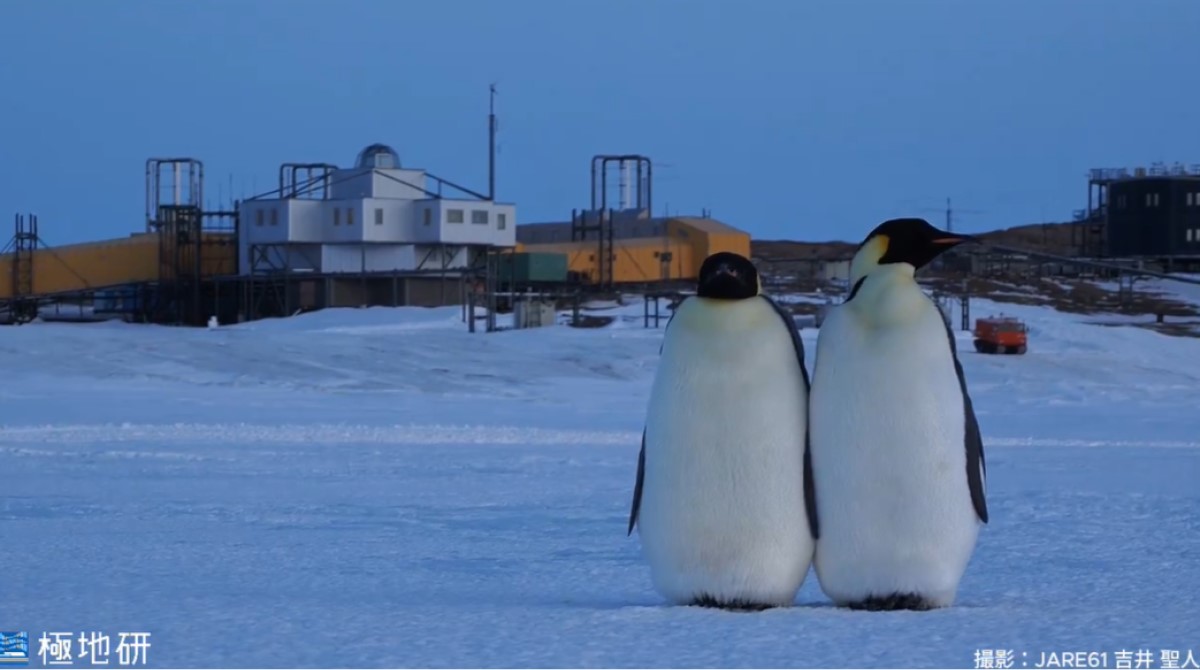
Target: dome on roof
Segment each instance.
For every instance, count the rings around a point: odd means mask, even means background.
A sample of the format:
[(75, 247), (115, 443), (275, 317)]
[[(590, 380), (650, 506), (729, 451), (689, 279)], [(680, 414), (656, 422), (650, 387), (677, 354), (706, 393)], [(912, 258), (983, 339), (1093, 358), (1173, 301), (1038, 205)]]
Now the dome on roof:
[(376, 143), (365, 147), (359, 154), (356, 161), (356, 168), (400, 168), (400, 160), (397, 152), (387, 144)]

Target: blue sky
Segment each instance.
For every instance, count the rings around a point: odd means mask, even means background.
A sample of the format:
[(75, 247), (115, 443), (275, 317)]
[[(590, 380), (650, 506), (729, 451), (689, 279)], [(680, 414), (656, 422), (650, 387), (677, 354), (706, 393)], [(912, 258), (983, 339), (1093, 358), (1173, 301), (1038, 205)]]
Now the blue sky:
[(1200, 83), (1194, 71), (1200, 3), (1192, 0), (843, 1), (773, 0), (230, 0), (3, 0), (0, 4), (0, 156), (0, 213), (36, 212), (46, 243), (55, 244), (126, 235), (143, 227), (145, 158), (185, 154), (205, 161), (208, 196), (250, 195), (273, 187), (282, 161), (325, 161), (349, 166), (362, 145), (382, 141), (397, 148), (404, 163), (485, 190), (487, 85), (497, 82), (500, 123), (497, 198), (516, 203), (522, 221), (562, 220), (589, 201), (589, 159), (596, 153), (643, 153), (656, 161), (655, 212), (694, 213), (702, 209), (761, 238), (857, 239), (885, 217), (916, 214), (938, 221), (947, 195), (964, 211), (957, 221), (966, 231), (1066, 218), (1085, 203), (1088, 167), (1200, 161)]

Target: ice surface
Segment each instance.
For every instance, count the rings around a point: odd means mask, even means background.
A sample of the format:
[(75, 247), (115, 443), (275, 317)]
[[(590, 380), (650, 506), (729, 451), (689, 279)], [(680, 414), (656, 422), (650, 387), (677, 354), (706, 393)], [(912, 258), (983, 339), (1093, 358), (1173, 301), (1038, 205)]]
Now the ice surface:
[[(338, 310), (209, 330), (104, 324), (40, 324), (0, 330), (0, 467), (4, 473), (0, 513), (0, 630), (151, 631), (150, 663), (177, 667), (378, 666), (967, 666), (977, 648), (1012, 650), (1032, 667), (1043, 651), (1091, 651), (1196, 649), (1200, 620), (1200, 342), (1139, 329), (1093, 325), (1043, 308), (972, 302), (972, 316), (1003, 312), (1027, 319), (1031, 342), (1026, 356), (978, 356), (963, 332), (958, 343), (986, 441), (992, 523), (983, 532), (954, 609), (925, 613), (855, 613), (830, 607), (811, 573), (794, 608), (749, 615), (664, 606), (652, 589), (636, 536), (624, 536), (640, 430), (662, 331), (641, 329), (641, 301), (606, 312), (623, 317), (611, 327), (468, 334), (455, 308)], [(803, 332), (811, 362), (817, 331)]]

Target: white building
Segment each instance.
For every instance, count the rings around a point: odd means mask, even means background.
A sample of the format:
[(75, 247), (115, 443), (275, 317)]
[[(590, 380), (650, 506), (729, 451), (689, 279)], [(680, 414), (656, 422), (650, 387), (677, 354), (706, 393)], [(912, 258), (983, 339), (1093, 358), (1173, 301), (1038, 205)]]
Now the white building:
[(830, 259), (819, 262), (818, 279), (830, 282), (834, 282), (847, 283), (849, 279), (851, 263), (851, 259), (848, 258), (844, 259)]
[[(326, 275), (386, 273), (409, 276), (426, 274), (457, 275), (469, 268), (488, 247), (511, 247), (516, 244), (516, 207), (481, 198), (459, 199), (440, 196), (440, 186), (447, 183), (419, 169), (402, 168), (397, 153), (387, 145), (373, 144), (361, 151), (353, 168), (341, 169), (325, 166), (312, 181), (281, 185), (280, 198), (246, 200), (239, 205), (239, 267), (242, 275), (265, 275), (283, 271)], [(311, 195), (319, 188), (320, 197)]]

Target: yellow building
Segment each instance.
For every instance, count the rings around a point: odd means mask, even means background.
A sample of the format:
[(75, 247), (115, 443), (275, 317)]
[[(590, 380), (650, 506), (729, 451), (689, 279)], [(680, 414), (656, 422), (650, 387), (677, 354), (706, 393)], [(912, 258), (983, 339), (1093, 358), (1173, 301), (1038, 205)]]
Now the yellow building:
[[(161, 275), (164, 268), (159, 256), (164, 250), (158, 233), (139, 233), (126, 238), (51, 247), (40, 247), (32, 252), (29, 274), (29, 296), (43, 296), (82, 292), (116, 286), (160, 281), (168, 278)], [(205, 233), (200, 261), (202, 265), (201, 277), (232, 275), (236, 270), (236, 248), (232, 234)], [(17, 288), (14, 284), (16, 257), (14, 253), (0, 254), (0, 300), (16, 298)], [(179, 264), (184, 271), (194, 268), (195, 261), (189, 256), (195, 246), (177, 252), (183, 257)]]
[[(730, 251), (750, 258), (750, 235), (714, 219), (690, 217), (636, 218), (616, 218), (613, 223), (612, 276), (614, 283), (639, 283), (695, 279), (705, 257), (720, 251)], [(568, 270), (593, 283), (600, 279), (600, 244), (596, 231), (590, 231), (586, 240), (571, 241), (572, 223), (521, 224), (517, 230), (517, 252), (564, 253), (568, 259)]]

